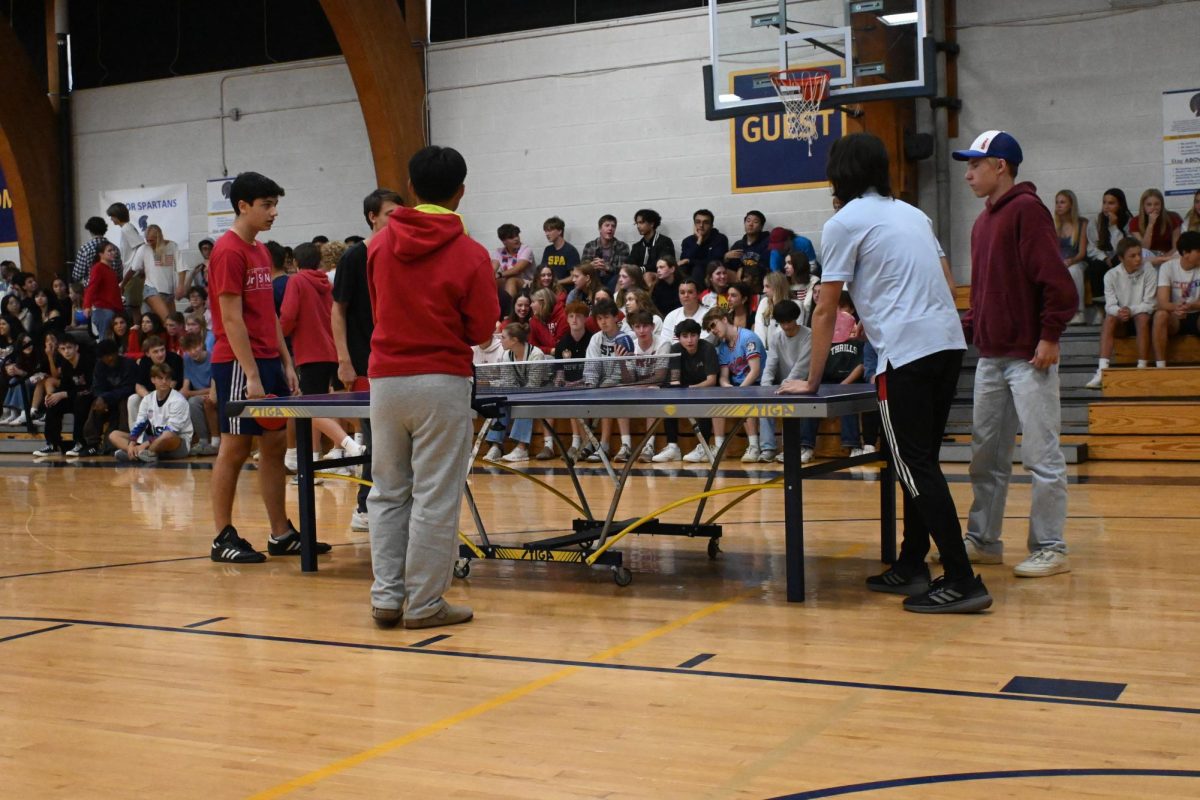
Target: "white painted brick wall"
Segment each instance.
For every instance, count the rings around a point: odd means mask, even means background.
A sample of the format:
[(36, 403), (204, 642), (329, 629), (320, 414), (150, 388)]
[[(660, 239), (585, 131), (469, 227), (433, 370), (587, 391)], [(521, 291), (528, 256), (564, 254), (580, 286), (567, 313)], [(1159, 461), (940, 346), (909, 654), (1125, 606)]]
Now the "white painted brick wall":
[(83, 220), (94, 214), (104, 216), (97, 197), (102, 189), (185, 182), (189, 185), (190, 242), (183, 246), (190, 249), (207, 234), (205, 181), (222, 176), (221, 108), (240, 110), (241, 119), (225, 121), (225, 160), (230, 176), (244, 170), (261, 171), (287, 190), (270, 237), (290, 246), (320, 233), (335, 238), (368, 233), (361, 214), (361, 198), (375, 187), (374, 170), (364, 123), (349, 72), (341, 58), (228, 73), (216, 73), (75, 92), (74, 101), (77, 196), (76, 211), (81, 238)]
[[(730, 188), (729, 123), (704, 120), (700, 67), (708, 53), (706, 15), (691, 11), (434, 46), (430, 52), (430, 121), (434, 142), (462, 149), (471, 169), (463, 208), (473, 235), (492, 249), (498, 224), (514, 221), (537, 250), (544, 244), (540, 223), (553, 214), (566, 219), (568, 239), (580, 245), (595, 236), (595, 221), (603, 212), (618, 215), (622, 239), (635, 238), (632, 217), (638, 207), (653, 207), (664, 216), (663, 231), (678, 243), (691, 232), (691, 212), (707, 206), (731, 240), (741, 235), (741, 219), (751, 207), (764, 211), (770, 224), (787, 225), (816, 239), (830, 209), (827, 189), (733, 195)], [(1194, 46), (1200, 31), (1200, 3), (1189, 2), (1052, 26), (999, 28), (988, 24), (1061, 11), (1109, 11), (1107, 0), (1067, 0), (1063, 2), (959, 0), (961, 133), (951, 146), (963, 147), (985, 127), (1006, 127), (1021, 139), (1027, 158), (1020, 177), (1035, 181), (1048, 204), (1059, 187), (1075, 189), (1087, 214), (1094, 215), (1104, 188), (1121, 185), (1134, 203), (1143, 188), (1161, 185), (1161, 90), (1200, 86), (1200, 63)], [(367, 140), (347, 68), (337, 59), (258, 70), (214, 74), (77, 92), (75, 100), (79, 224), (93, 212), (100, 188), (188, 182), (193, 245), (204, 233), (204, 181), (221, 174), (220, 100), (247, 115), (225, 125), (228, 170), (255, 169), (272, 176), (288, 190), (273, 237), (290, 244), (320, 233), (335, 237), (364, 232), (358, 203), (375, 184)], [(960, 280), (969, 275), (969, 230), (980, 205), (961, 181), (962, 167), (951, 163), (952, 238), (946, 243)], [(922, 163), (922, 207), (933, 217), (932, 162)], [(1187, 203), (1175, 198), (1167, 204), (1180, 211)]]

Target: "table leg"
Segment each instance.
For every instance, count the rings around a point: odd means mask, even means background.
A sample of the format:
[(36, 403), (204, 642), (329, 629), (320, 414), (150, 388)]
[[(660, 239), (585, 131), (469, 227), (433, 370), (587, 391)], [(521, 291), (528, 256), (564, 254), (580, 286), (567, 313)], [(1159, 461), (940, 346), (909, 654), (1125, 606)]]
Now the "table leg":
[(301, 549), (300, 561), (302, 572), (316, 572), (318, 568), (315, 550), (316, 534), (312, 438), (312, 420), (308, 418), (296, 418), (295, 423), (298, 471), (298, 490)]
[(802, 466), (800, 458), (801, 420), (792, 418), (784, 418), (782, 450), (785, 456), (784, 465), (785, 508), (785, 552), (787, 595), (787, 602), (804, 602), (805, 598)]
[(883, 451), (884, 459), (880, 473), (881, 551), (881, 558), (882, 562), (889, 565), (895, 563), (897, 556), (896, 527), (896, 495), (895, 474), (890, 451), (885, 445)]

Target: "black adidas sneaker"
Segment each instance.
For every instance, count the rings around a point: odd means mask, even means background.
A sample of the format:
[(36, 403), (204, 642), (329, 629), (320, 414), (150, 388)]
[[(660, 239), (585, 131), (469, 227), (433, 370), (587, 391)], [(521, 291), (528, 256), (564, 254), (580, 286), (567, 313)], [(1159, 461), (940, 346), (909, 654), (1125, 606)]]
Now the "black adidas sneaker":
[(261, 563), (267, 560), (265, 555), (255, 550), (250, 543), (240, 537), (233, 526), (229, 525), (224, 528), (213, 541), (210, 556), (212, 561), (231, 563)]
[(930, 576), (929, 569), (924, 563), (914, 572), (910, 572), (903, 568), (892, 567), (880, 575), (871, 576), (866, 579), (867, 588), (872, 591), (912, 596), (924, 593), (930, 588)]
[[(268, 553), (273, 556), (285, 556), (290, 555), (299, 556), (301, 552), (301, 536), (289, 519), (288, 524), (288, 532), (281, 537), (268, 536)], [(329, 544), (318, 541), (315, 544), (315, 551), (318, 555), (329, 553), (333, 547)]]
[(952, 582), (946, 580), (944, 576), (934, 579), (925, 593), (906, 598), (903, 602), (904, 610), (919, 613), (971, 613), (981, 611), (990, 607), (993, 601), (982, 580), (977, 574), (970, 578)]

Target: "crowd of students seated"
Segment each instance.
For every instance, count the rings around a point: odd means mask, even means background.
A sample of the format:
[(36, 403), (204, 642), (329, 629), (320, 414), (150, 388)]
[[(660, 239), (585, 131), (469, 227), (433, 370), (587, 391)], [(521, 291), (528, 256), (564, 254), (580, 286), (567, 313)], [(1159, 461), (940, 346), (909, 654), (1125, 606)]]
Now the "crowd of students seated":
[[(820, 263), (811, 241), (783, 227), (769, 228), (761, 211), (746, 212), (735, 242), (717, 228), (714, 213), (702, 208), (693, 214), (693, 232), (677, 245), (658, 230), (662, 218), (653, 209), (641, 209), (633, 216), (637, 234), (630, 244), (617, 237), (618, 219), (606, 213), (597, 222), (597, 236), (578, 249), (564, 239), (564, 220), (553, 216), (542, 225), (546, 243), (538, 258), (515, 224), (500, 225), (493, 260), (501, 312), (494, 338), (475, 347), (477, 363), (674, 355), (660, 382), (680, 386), (770, 386), (807, 373), (810, 354), (807, 324), (820, 288)], [(212, 339), (206, 274), (212, 241), (201, 242), (199, 263), (183, 266), (178, 248), (153, 224), (142, 234), (129, 223), (127, 210), (117, 203), (107, 211), (118, 234), (106, 239), (109, 224), (95, 216), (84, 225), (91, 238), (80, 247), (69, 278), (56, 278), (48, 291), (10, 262), (0, 264), (0, 363), (5, 389), (0, 424), (43, 426), (46, 444), (35, 455), (89, 456), (106, 453), (141, 462), (214, 453), (220, 439), (208, 357)], [(1161, 192), (1147, 189), (1133, 211), (1121, 189), (1106, 191), (1095, 223), (1079, 214), (1077, 197), (1067, 189), (1056, 194), (1054, 211), (1063, 262), (1080, 291), (1078, 323), (1102, 317), (1101, 356), (1093, 387), (1111, 362), (1114, 338), (1137, 336), (1138, 366), (1165, 365), (1168, 338), (1180, 334), (1200, 335), (1200, 191), (1184, 217), (1166, 210)], [(298, 359), (305, 394), (337, 388), (337, 361), (329, 328), (330, 286), (341, 257), (361, 236), (337, 243), (320, 236), (291, 250), (270, 241), (276, 308)], [(682, 452), (678, 421), (667, 421), (665, 447), (634, 453), (631, 420), (616, 420), (621, 443), (612, 460), (710, 461), (725, 440), (725, 420), (695, 420), (695, 445)], [(826, 382), (873, 382), (874, 356), (846, 295), (826, 371)], [(488, 460), (554, 459), (550, 430), (541, 430), (542, 447), (532, 448), (533, 424), (504, 420), (490, 430)], [(607, 456), (612, 420), (603, 421), (596, 432), (573, 421), (570, 457), (595, 461)], [(744, 462), (779, 460), (773, 420), (747, 421)], [(874, 450), (879, 435), (877, 419), (843, 418), (840, 443), (852, 454)], [(526, 371), (517, 380), (585, 386), (596, 376), (574, 364)], [(317, 426), (333, 445), (329, 458), (362, 453), (354, 438), (332, 419)], [(817, 438), (812, 422), (802, 436), (802, 461), (811, 461)], [(61, 426), (68, 413), (75, 425), (69, 450)]]
[(1115, 187), (1105, 192), (1094, 226), (1079, 214), (1076, 194), (1066, 189), (1055, 196), (1054, 213), (1063, 261), (1076, 283), (1081, 305), (1072, 323), (1101, 322), (1099, 369), (1086, 386), (1100, 389), (1103, 370), (1110, 366), (1116, 338), (1137, 337), (1137, 367), (1148, 367), (1152, 356), (1156, 366), (1167, 367), (1169, 338), (1182, 334), (1200, 336), (1197, 320), (1200, 313), (1200, 205), (1200, 190), (1193, 195), (1191, 208), (1182, 216), (1166, 209), (1163, 194), (1155, 188), (1142, 192), (1135, 210), (1129, 207), (1125, 191)]
[[(768, 230), (764, 214), (750, 210), (742, 220), (742, 235), (734, 243), (716, 227), (714, 213), (704, 208), (693, 213), (694, 232), (678, 245), (657, 231), (662, 218), (652, 209), (641, 209), (633, 216), (638, 236), (632, 245), (617, 238), (618, 219), (606, 214), (597, 221), (597, 237), (579, 249), (564, 240), (565, 222), (553, 216), (542, 225), (547, 242), (539, 259), (514, 223), (500, 226), (493, 261), (502, 313), (494, 339), (475, 347), (476, 364), (629, 356), (629, 364), (648, 364), (642, 371), (590, 362), (513, 368), (507, 380), (519, 386), (604, 386), (622, 383), (739, 387), (778, 384), (790, 377), (806, 377), (810, 358), (809, 320), (819, 288), (820, 265), (811, 241), (781, 226)], [(602, 420), (595, 432), (574, 420), (568, 454), (572, 459), (710, 462), (721, 450), (729, 427), (724, 419), (694, 420), (695, 445), (683, 452), (678, 421), (668, 420), (664, 427), (666, 445), (656, 451), (651, 441), (635, 454), (631, 420), (617, 419), (620, 448), (608, 453), (613, 420)], [(541, 448), (533, 448), (534, 425), (530, 421), (500, 419), (492, 425), (485, 459), (515, 462), (556, 458), (552, 431), (541, 429)], [(829, 361), (827, 380), (848, 383), (866, 381), (863, 360), (872, 356), (846, 294)], [(747, 445), (740, 459), (747, 463), (783, 460), (776, 444), (774, 420), (746, 420)], [(841, 442), (851, 455), (875, 450), (879, 430), (872, 419), (862, 431), (856, 416), (842, 421)], [(801, 460), (811, 461), (816, 444), (816, 424), (808, 423), (803, 431)]]

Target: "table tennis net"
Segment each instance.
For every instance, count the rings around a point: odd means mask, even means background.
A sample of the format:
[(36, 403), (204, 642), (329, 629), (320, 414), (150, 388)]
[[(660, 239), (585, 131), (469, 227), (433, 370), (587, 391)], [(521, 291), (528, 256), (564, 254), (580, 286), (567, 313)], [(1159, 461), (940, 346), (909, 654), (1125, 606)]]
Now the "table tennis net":
[(547, 359), (528, 361), (474, 364), (475, 392), (483, 390), (508, 394), (625, 386), (662, 386), (679, 377), (680, 354), (648, 354), (569, 359)]

